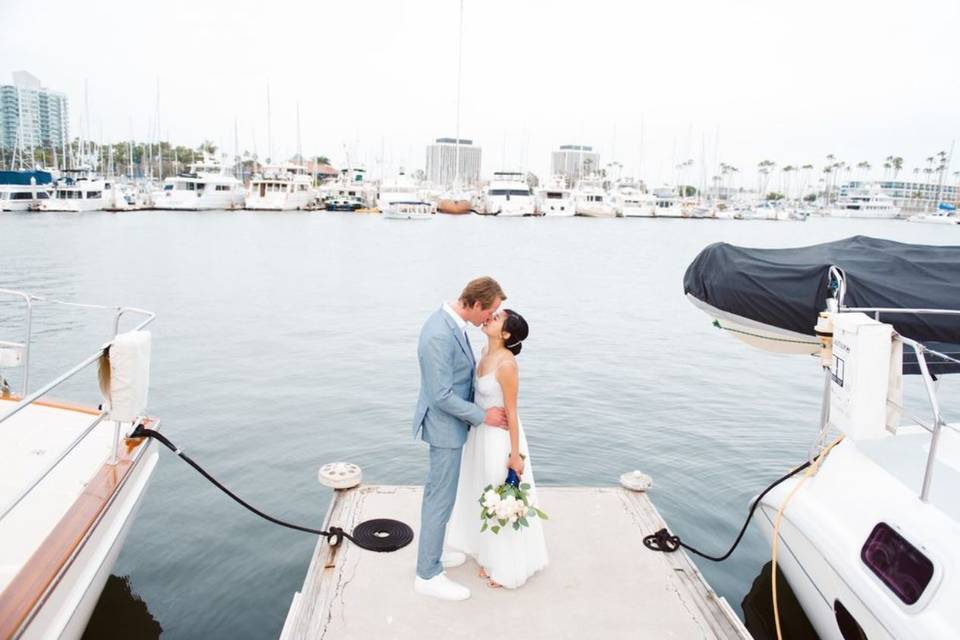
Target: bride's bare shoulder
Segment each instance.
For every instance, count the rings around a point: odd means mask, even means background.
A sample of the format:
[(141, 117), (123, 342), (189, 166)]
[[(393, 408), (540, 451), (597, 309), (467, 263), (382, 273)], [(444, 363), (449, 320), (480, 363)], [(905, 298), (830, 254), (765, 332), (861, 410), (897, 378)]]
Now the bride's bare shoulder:
[(518, 375), (518, 364), (515, 357), (512, 353), (508, 353), (498, 361), (496, 365), (496, 370), (498, 378), (503, 373), (514, 376), (514, 377)]

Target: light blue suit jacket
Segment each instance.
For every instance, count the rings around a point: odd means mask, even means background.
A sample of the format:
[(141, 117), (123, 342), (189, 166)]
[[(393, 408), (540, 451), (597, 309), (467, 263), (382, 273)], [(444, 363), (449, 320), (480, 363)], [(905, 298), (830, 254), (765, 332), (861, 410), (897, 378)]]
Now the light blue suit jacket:
[(418, 358), (421, 376), (421, 387), (413, 424), (413, 436), (420, 434), (423, 440), (436, 447), (455, 448), (462, 447), (466, 440), (468, 428), (472, 425), (482, 424), (486, 412), (473, 402), (474, 394), (475, 360), (463, 332), (452, 317), (441, 307), (428, 318), (421, 331), (418, 346)]

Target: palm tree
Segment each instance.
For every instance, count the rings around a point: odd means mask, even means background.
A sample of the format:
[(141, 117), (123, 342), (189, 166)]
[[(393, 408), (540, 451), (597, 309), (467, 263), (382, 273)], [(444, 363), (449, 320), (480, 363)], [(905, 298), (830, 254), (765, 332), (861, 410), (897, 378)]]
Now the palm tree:
[(769, 178), (769, 174), (773, 167), (776, 166), (774, 162), (769, 160), (763, 160), (758, 165), (758, 171), (762, 185), (761, 188), (761, 199), (766, 191)]
[(814, 168), (813, 164), (808, 163), (801, 166), (802, 171), (803, 169), (803, 182), (800, 190), (801, 192), (801, 197), (803, 196), (807, 186), (810, 181), (811, 173)]
[(903, 168), (904, 159), (901, 157), (893, 157), (890, 161), (894, 172), (893, 179), (896, 180), (898, 174)]
[(868, 161), (862, 161), (856, 165), (858, 170), (862, 171), (864, 175), (860, 177), (866, 177), (866, 174), (870, 171), (872, 167)]
[(782, 186), (782, 190), (789, 201), (790, 195), (790, 173), (795, 171), (798, 169), (792, 165), (785, 165), (781, 170), (784, 178)]

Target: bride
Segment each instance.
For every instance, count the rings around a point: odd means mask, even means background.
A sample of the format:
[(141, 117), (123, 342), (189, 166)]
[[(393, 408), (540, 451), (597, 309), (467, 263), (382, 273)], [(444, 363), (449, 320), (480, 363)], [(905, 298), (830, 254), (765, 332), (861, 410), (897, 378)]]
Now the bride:
[(487, 485), (500, 486), (504, 481), (510, 467), (531, 487), (528, 493), (532, 502), (536, 504), (536, 487), (526, 439), (517, 411), (519, 375), (516, 359), (529, 332), (527, 323), (517, 312), (507, 309), (494, 314), (481, 328), (489, 340), (478, 366), (474, 401), (482, 408), (501, 406), (505, 408), (510, 430), (495, 428), (471, 428), (463, 449), (456, 501), (447, 529), (446, 546), (472, 556), (480, 566), (480, 575), (492, 587), (518, 588), (531, 576), (548, 565), (548, 559), (540, 518), (531, 518), (528, 526), (517, 530), (507, 526), (496, 535), (489, 531), (481, 532), (479, 498)]

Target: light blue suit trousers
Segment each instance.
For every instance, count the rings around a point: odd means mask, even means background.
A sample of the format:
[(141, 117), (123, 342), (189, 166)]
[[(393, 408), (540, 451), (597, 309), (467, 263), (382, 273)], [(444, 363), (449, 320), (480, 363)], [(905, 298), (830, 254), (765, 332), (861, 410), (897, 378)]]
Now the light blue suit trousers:
[(452, 317), (441, 308), (429, 317), (422, 330), (418, 345), (418, 358), (421, 376), (421, 388), (413, 423), (413, 436), (419, 436), (429, 444), (429, 468), (424, 487), (421, 511), (421, 523), (417, 563), (417, 576), (428, 580), (442, 572), (441, 557), (446, 528), (456, 499), (462, 449), (470, 425), (480, 425), (486, 412), (473, 402), (475, 367), (474, 357), (464, 334)]

